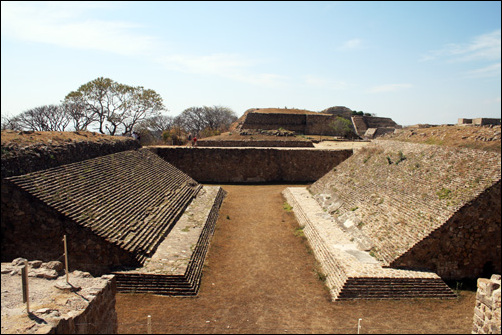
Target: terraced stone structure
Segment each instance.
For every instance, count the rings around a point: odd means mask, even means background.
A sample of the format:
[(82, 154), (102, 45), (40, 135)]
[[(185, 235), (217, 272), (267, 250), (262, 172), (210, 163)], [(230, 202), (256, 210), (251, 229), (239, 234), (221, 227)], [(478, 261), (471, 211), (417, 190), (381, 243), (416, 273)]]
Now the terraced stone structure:
[[(445, 280), (474, 279), (489, 273), (500, 273), (501, 256), (501, 211), (500, 192), (501, 158), (500, 153), (496, 152), (389, 141), (374, 141), (343, 162), (304, 191), (291, 189), (286, 192), (297, 216), (300, 220), (318, 258), (324, 265), (333, 299), (354, 298), (384, 298), (418, 296), (441, 296), (445, 294), (445, 285), (441, 288), (440, 277)], [(311, 206), (316, 214), (307, 216), (305, 206)], [(405, 282), (409, 289), (400, 292), (398, 287)], [(439, 290), (428, 291), (433, 281)]]
[[(36, 166), (31, 173), (10, 176), (2, 179), (2, 261), (8, 261), (20, 257), (45, 260), (62, 258), (64, 252), (62, 238), (67, 234), (69, 263), (70, 270), (83, 270), (99, 275), (123, 269), (136, 269), (136, 273), (150, 273), (142, 266), (152, 260), (164, 240), (173, 238), (169, 235), (189, 206), (196, 206), (203, 215), (198, 215), (200, 228), (192, 238), (192, 245), (188, 246), (193, 254), (186, 262), (191, 264), (174, 285), (189, 286), (182, 294), (193, 294), (197, 292), (200, 279), (202, 266), (223, 197), (226, 193), (219, 187), (206, 188), (187, 175), (147, 149), (136, 149), (117, 152), (101, 156), (83, 160), (71, 156), (71, 163), (37, 171)], [(162, 294), (170, 294), (175, 291), (169, 285), (156, 292)], [(123, 287), (121, 280), (130, 282), (128, 276), (118, 275), (119, 290)], [(136, 282), (135, 286), (144, 287), (144, 282)]]
[[(27, 203), (27, 208), (21, 209), (29, 218), (20, 222), (7, 214), (3, 216), (9, 229), (5, 229), (2, 245), (2, 254), (11, 257), (13, 252), (24, 252), (23, 257), (52, 257), (56, 259), (62, 255), (56, 246), (61, 244), (61, 237), (66, 233), (69, 239), (70, 249), (70, 264), (75, 268), (101, 274), (115, 266), (126, 265), (141, 265), (147, 257), (151, 257), (160, 243), (200, 189), (202, 185), (147, 150), (134, 150), (121, 152), (23, 175), (6, 178), (11, 187), (10, 197), (22, 197), (26, 201), (16, 201), (16, 204)], [(34, 239), (38, 236), (42, 242), (35, 245), (24, 245), (21, 251), (16, 248), (23, 240)], [(40, 220), (39, 210), (44, 213), (45, 218)], [(29, 206), (35, 203), (39, 206)]]
[(401, 128), (402, 127), (389, 118), (369, 116), (352, 116), (352, 111), (345, 107), (333, 107), (320, 112), (315, 112), (306, 110), (292, 109), (257, 108), (247, 110), (233, 126), (233, 130), (237, 131), (250, 130), (261, 130), (284, 129), (300, 134), (309, 135), (314, 135), (335, 136), (339, 135), (335, 129), (330, 126), (337, 117), (341, 117), (351, 121), (353, 133), (352, 137), (370, 138), (374, 138)]

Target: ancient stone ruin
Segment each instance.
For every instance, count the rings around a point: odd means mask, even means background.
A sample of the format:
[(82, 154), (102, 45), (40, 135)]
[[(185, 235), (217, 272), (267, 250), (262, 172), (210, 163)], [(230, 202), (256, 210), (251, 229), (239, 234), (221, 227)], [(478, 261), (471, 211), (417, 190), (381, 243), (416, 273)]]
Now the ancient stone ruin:
[[(456, 296), (444, 281), (478, 278), (501, 272), (501, 209), (500, 202), (501, 154), (497, 152), (383, 140), (377, 140), (358, 150), (323, 150), (304, 148), (138, 148), (137, 142), (129, 140), (117, 144), (103, 143), (103, 153), (96, 144), (68, 143), (68, 152), (61, 146), (35, 146), (19, 149), (16, 154), (2, 154), (2, 262), (22, 257), (40, 263), (63, 259), (63, 235), (68, 236), (69, 271), (85, 271), (94, 276), (109, 275), (118, 291), (172, 295), (197, 295), (200, 285), (203, 266), (225, 191), (219, 186), (202, 186), (200, 182), (315, 182), (309, 187), (289, 187), (282, 192), (293, 210), (326, 277), (326, 283), (333, 300), (362, 299), (451, 298)], [(490, 307), (480, 305), (474, 321), (478, 333), (486, 327), (481, 315), (491, 315)], [(363, 118), (368, 132), (373, 124)], [(285, 115), (267, 115), (279, 121)], [(363, 125), (354, 125), (362, 132)]]
[[(131, 290), (131, 278), (140, 273), (144, 278), (152, 272), (143, 266), (150, 262), (165, 240), (174, 238), (169, 235), (190, 206), (199, 208), (200, 228), (190, 241), (193, 245), (183, 246), (191, 250), (180, 278), (180, 266), (176, 272), (177, 282), (173, 282), (172, 287), (186, 286), (186, 290), (177, 290), (163, 284), (163, 289), (155, 291), (160, 294), (195, 294), (198, 290), (201, 273), (201, 265), (204, 261), (219, 209), (225, 193), (220, 187), (204, 187), (193, 179), (147, 149), (124, 151), (20, 175), (16, 175), (2, 179), (2, 260), (7, 261), (17, 257), (46, 260), (60, 259), (63, 253), (62, 237), (68, 235), (69, 268), (91, 272), (95, 276), (117, 271), (118, 289)], [(134, 285), (144, 290), (146, 286), (141, 280)], [(172, 274), (153, 272), (165, 279)], [(136, 269), (128, 277), (127, 272), (132, 269)]]
[(372, 116), (352, 115), (352, 111), (345, 107), (332, 107), (320, 112), (314, 112), (305, 110), (291, 109), (258, 108), (247, 110), (235, 124), (232, 130), (243, 132), (249, 131), (264, 130), (285, 129), (298, 134), (311, 135), (338, 136), (340, 135), (334, 128), (330, 126), (337, 117), (345, 118), (351, 122), (352, 135), (348, 137), (371, 139), (393, 131), (402, 127), (389, 118)]
[(69, 273), (67, 282), (63, 263), (57, 261), (43, 262), (39, 260), (28, 261), (28, 302), (31, 315), (27, 315), (27, 304), (23, 302), (22, 283), (21, 275), (26, 259), (17, 258), (9, 263), (2, 263), (1, 267), (2, 295), (2, 333), (63, 334), (108, 334), (117, 333), (117, 314), (115, 309), (116, 281), (113, 275), (105, 275), (98, 277), (93, 277), (90, 273), (76, 270)]
[(459, 118), (458, 120), (458, 124), (461, 125), (501, 125), (501, 119), (499, 118), (472, 118), (474, 119), (466, 118)]
[[(501, 153), (390, 141), (375, 141), (350, 157), (306, 189), (289, 188), (284, 192), (293, 208), (327, 274), (327, 282), (334, 300), (350, 298), (382, 298), (447, 296), (451, 294), (441, 280), (475, 279), (486, 274), (500, 273), (501, 219), (500, 194)], [(309, 216), (304, 213), (312, 211), (319, 214)]]
[(475, 304), (474, 314), (472, 334), (501, 334), (501, 275), (492, 275), (490, 279), (484, 278), (479, 278), (477, 282), (476, 305)]

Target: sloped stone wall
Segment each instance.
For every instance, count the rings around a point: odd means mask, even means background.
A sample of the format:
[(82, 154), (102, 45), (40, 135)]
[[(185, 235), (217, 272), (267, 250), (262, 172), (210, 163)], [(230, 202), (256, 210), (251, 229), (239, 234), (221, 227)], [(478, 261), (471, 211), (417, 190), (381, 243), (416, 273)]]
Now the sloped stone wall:
[(501, 275), (492, 275), (490, 279), (480, 278), (478, 279), (477, 283), (476, 304), (474, 310), (474, 316), (472, 334), (501, 334)]
[[(371, 241), (371, 249), (384, 264), (405, 267), (426, 267), (447, 278), (456, 279), (477, 277), (490, 262), (495, 267), (500, 264), (500, 153), (391, 141), (374, 141), (314, 183), (309, 189), (325, 210), (343, 223), (350, 224)], [(416, 247), (415, 256), (424, 261), (411, 261), (412, 256), (401, 256)], [(431, 240), (427, 242), (420, 242), (430, 236)]]
[(1, 255), (3, 262), (10, 261), (18, 257), (23, 257), (29, 259), (39, 259), (44, 261), (57, 260), (62, 260), (64, 252), (63, 237), (67, 234), (67, 240), (70, 270), (80, 270), (87, 271), (95, 275), (101, 275), (110, 271), (110, 267), (121, 265), (140, 266), (139, 262), (129, 253), (93, 233), (90, 229), (79, 225), (35, 197), (2, 179), (1, 207), (2, 211), (1, 230), (2, 234)]
[(479, 196), (456, 212), (440, 227), (432, 232), (428, 237), (418, 243), (412, 248), (394, 261), (390, 265), (394, 267), (415, 268), (424, 267), (438, 273), (443, 279), (474, 278), (501, 272), (501, 264), (500, 239), (493, 237), (501, 235), (500, 214), (500, 206), (494, 206), (501, 198), (501, 181), (490, 187)]

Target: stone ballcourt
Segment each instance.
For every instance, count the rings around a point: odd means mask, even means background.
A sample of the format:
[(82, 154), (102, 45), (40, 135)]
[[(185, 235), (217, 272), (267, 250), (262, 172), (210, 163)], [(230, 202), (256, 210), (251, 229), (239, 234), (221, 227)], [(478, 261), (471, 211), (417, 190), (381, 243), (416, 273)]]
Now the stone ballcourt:
[[(97, 268), (90, 267), (89, 271), (103, 272), (107, 264), (116, 267), (122, 264), (122, 269), (114, 269), (119, 292), (153, 293), (172, 295), (196, 295), (199, 291), (204, 262), (215, 226), (219, 208), (225, 196), (225, 187), (202, 186), (180, 169), (172, 167), (149, 150), (139, 149), (95, 158), (9, 178), (2, 182), (2, 189), (9, 197), (2, 196), (2, 214), (5, 206), (13, 206), (5, 217), (12, 221), (34, 214), (26, 221), (28, 233), (37, 219), (44, 218), (44, 222), (58, 225), (62, 223), (84, 243), (73, 242), (70, 255), (82, 257), (81, 265), (91, 265), (92, 248), (101, 249)], [(289, 188), (283, 192), (293, 209), (326, 278), (326, 283), (333, 300), (414, 298), (419, 297), (453, 298), (453, 294), (437, 274), (432, 272), (386, 268), (391, 264), (413, 264), (413, 257), (423, 257), (424, 250), (443, 247), (432, 243), (426, 238), (403, 234), (411, 241), (418, 241), (418, 249), (400, 242), (399, 249), (388, 248), (384, 238), (378, 251), (385, 262), (378, 261), (363, 247), (366, 238), (375, 238), (369, 224), (352, 235), (332, 220), (335, 201), (324, 195), (314, 199), (305, 188)], [(450, 191), (440, 195), (450, 198), (433, 206), (439, 210), (446, 209), (455, 215), (447, 223), (459, 226), (464, 217), (476, 216), (475, 207), (486, 208), (482, 215), (496, 231), (497, 220), (493, 221), (490, 206), (500, 180), (500, 156), (483, 154), (481, 160), (499, 162), (498, 171), (488, 164), (473, 174), (468, 174), (459, 167), (460, 174), (442, 188)], [(230, 161), (259, 170), (259, 165), (251, 166), (253, 161), (266, 165), (267, 160), (259, 157), (280, 161), (277, 169), (287, 174), (285, 168), (289, 162), (293, 171), (301, 171), (301, 160), (309, 155), (303, 162), (319, 164), (326, 157), (334, 158), (328, 171), (332, 172), (341, 166), (342, 184), (350, 180), (351, 164), (363, 168), (360, 177), (364, 176), (364, 166), (376, 167), (369, 157), (361, 159), (372, 152), (362, 147), (357, 157), (335, 150), (297, 149), (226, 150), (236, 157), (245, 152), (255, 155), (254, 159)], [(410, 164), (414, 151), (390, 144), (387, 161), (383, 160), (383, 165), (395, 173), (405, 166), (420, 171), (420, 166)], [(372, 205), (358, 201), (365, 198), (356, 194), (337, 192), (346, 203), (340, 208), (346, 212), (370, 213), (373, 205), (380, 203), (371, 195)], [(219, 161), (207, 159), (195, 159), (190, 161), (203, 171), (210, 170), (209, 165)], [(223, 149), (184, 148), (191, 155), (207, 152), (217, 153)], [(128, 174), (138, 162), (150, 162), (140, 166), (133, 183), (129, 183)], [(468, 182), (470, 192), (455, 194), (460, 179)], [(451, 259), (440, 270), (451, 275), (463, 270), (450, 265)], [(315, 183), (313, 190), (319, 195), (324, 183), (331, 186), (329, 178)], [(302, 181), (301, 174), (296, 174), (295, 180), (281, 179), (281, 182), (312, 182), (320, 177)], [(243, 181), (248, 183), (262, 182), (261, 177), (255, 180), (250, 171)], [(110, 229), (110, 217), (115, 217), (120, 230)], [(464, 241), (461, 230), (455, 237), (455, 245)], [(165, 174), (163, 178), (149, 178), (155, 171)], [(317, 165), (307, 173), (320, 172), (324, 167)], [(135, 212), (137, 205), (134, 194), (140, 197), (141, 209)], [(99, 191), (93, 187), (99, 179), (104, 187)], [(29, 249), (30, 239), (17, 238)], [(401, 207), (397, 206), (388, 213), (399, 213)], [(165, 188), (156, 187), (164, 183), (172, 186)], [(162, 217), (169, 218), (168, 223), (161, 223)], [(80, 196), (86, 204), (74, 200)], [(114, 188), (119, 191), (109, 192), (105, 190)], [(136, 187), (135, 192), (131, 193), (130, 186)], [(437, 196), (435, 190), (431, 190), (431, 196)], [(70, 264), (80, 264), (75, 258)], [(86, 251), (79, 250), (79, 246), (85, 246)], [(435, 227), (434, 234), (442, 234)], [(269, 170), (271, 177), (277, 172)], [(232, 215), (231, 211), (227, 216), (228, 221)], [(449, 215), (439, 220), (448, 220)], [(316, 161), (316, 151), (320, 156)]]

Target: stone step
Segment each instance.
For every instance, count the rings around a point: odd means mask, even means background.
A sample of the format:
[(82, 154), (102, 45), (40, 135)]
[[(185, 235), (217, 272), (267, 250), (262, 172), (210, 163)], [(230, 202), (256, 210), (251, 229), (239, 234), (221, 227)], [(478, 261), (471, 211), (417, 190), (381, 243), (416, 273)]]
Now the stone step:
[(219, 209), (226, 193), (222, 188), (219, 188), (202, 230), (195, 246), (188, 265), (183, 275), (171, 275), (123, 272), (115, 272), (117, 283), (117, 291), (125, 293), (150, 293), (162, 295), (185, 296), (196, 295), (200, 287), (203, 267), (205, 259), (215, 227)]

